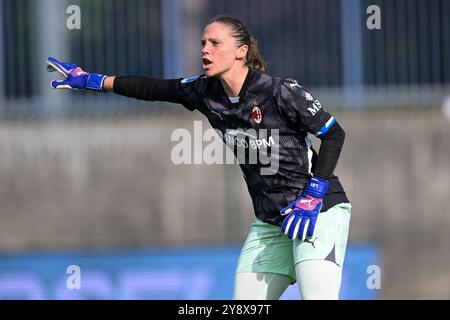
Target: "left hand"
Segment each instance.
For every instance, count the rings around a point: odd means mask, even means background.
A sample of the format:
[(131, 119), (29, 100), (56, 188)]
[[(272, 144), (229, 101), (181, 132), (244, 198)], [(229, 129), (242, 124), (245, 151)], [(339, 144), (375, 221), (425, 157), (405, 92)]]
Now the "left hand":
[(302, 241), (313, 236), (315, 225), (323, 203), (323, 199), (325, 196), (328, 189), (328, 181), (324, 179), (313, 177), (309, 181), (302, 195), (288, 206), (280, 210), (280, 214), (283, 216), (287, 215), (282, 224), (281, 228), (283, 233), (287, 235), (291, 239), (297, 238)]

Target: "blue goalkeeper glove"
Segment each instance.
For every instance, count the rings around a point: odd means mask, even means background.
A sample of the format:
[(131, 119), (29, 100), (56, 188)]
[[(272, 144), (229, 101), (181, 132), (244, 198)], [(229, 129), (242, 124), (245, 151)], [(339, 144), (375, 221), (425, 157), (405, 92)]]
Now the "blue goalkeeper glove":
[(297, 238), (303, 241), (308, 237), (309, 238), (313, 236), (315, 225), (323, 203), (323, 199), (327, 193), (329, 182), (324, 179), (313, 177), (309, 181), (302, 194), (299, 198), (286, 207), (280, 210), (280, 214), (283, 216), (287, 216), (284, 220), (281, 227), (283, 233), (287, 235), (291, 239)]
[(46, 69), (50, 72), (57, 71), (63, 75), (67, 79), (60, 81), (52, 81), (51, 86), (55, 89), (88, 89), (96, 91), (104, 91), (103, 86), (104, 80), (108, 77), (105, 75), (92, 73), (88, 73), (84, 71), (79, 67), (73, 64), (65, 62), (61, 62), (56, 59), (50, 56), (47, 60), (48, 65)]

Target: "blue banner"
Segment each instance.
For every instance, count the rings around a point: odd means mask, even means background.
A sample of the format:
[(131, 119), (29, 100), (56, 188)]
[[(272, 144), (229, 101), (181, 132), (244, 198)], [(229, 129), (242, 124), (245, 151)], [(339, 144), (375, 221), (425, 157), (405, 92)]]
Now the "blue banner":
[[(123, 250), (83, 252), (37, 252), (30, 254), (16, 254), (0, 255), (0, 299), (68, 299), (162, 299), (189, 300), (232, 299), (235, 266), (240, 252), (240, 247), (177, 248), (138, 250)], [(369, 245), (354, 245), (348, 247), (344, 269), (341, 295), (341, 299), (376, 299), (379, 290), (370, 285), (371, 271), (380, 265), (377, 247)], [(295, 283), (289, 287), (283, 295), (281, 299), (299, 299), (298, 287)]]

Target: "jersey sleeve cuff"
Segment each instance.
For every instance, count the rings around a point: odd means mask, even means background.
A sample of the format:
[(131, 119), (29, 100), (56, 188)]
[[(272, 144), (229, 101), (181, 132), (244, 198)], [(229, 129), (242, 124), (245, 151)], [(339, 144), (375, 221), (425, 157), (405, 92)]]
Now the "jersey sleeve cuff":
[(316, 134), (316, 136), (320, 138), (321, 137), (325, 135), (333, 125), (335, 122), (335, 120), (333, 116), (326, 122), (326, 123)]

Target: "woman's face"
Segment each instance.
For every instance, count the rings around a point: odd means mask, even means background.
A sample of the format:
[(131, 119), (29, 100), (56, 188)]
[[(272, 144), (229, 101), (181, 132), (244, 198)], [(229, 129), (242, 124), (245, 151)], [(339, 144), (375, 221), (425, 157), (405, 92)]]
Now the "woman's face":
[(243, 66), (245, 57), (248, 49), (246, 45), (239, 47), (236, 44), (235, 38), (231, 37), (231, 30), (229, 26), (217, 22), (213, 22), (206, 27), (204, 31), (203, 37), (201, 42), (202, 46), (202, 59), (204, 72), (209, 77), (220, 77), (235, 66)]

